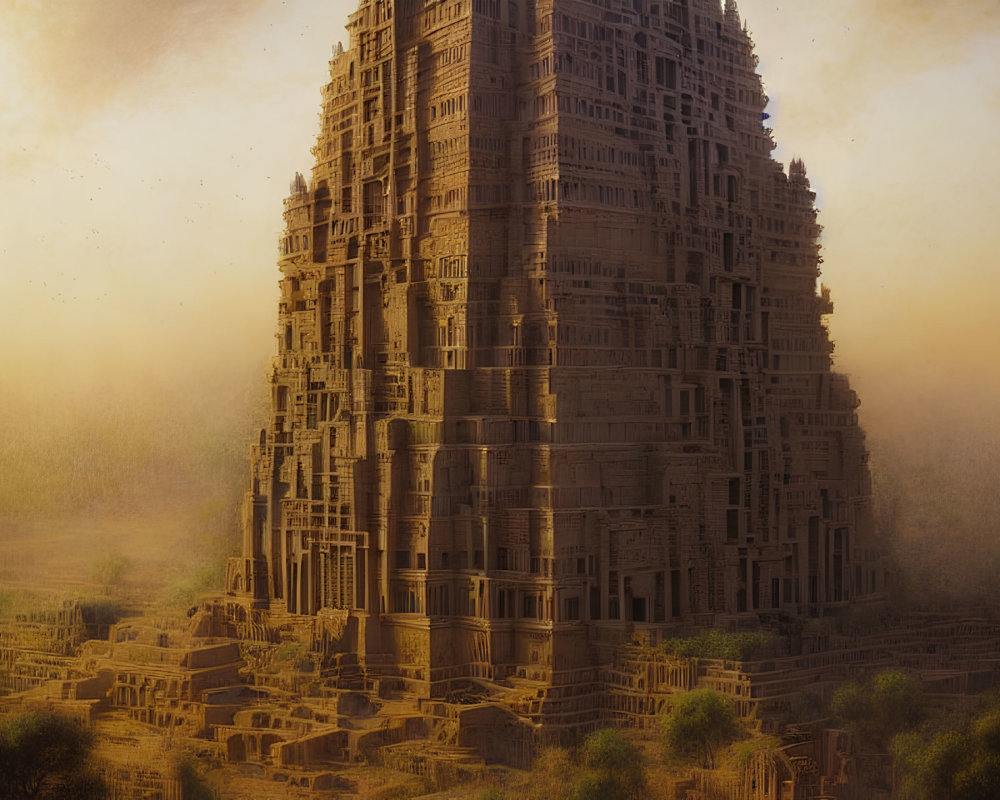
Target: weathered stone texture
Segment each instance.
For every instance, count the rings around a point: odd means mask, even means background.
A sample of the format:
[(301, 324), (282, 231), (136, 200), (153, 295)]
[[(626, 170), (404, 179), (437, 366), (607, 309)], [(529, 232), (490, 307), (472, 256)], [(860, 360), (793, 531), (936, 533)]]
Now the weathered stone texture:
[(273, 365), (271, 417), (254, 452), (242, 558), (230, 564), (228, 589), (290, 614), (325, 616), (359, 655), (378, 656), (417, 694), (439, 696), (453, 679), (520, 677), (583, 691), (616, 645), (645, 628), (654, 639), (670, 626), (751, 623), (763, 615), (815, 616), (885, 587), (870, 536), (868, 458), (847, 379), (831, 371), (831, 345), (821, 319), (833, 309), (817, 288), (820, 258), (814, 197), (800, 161), (783, 171), (762, 118), (765, 100), (749, 38), (732, 3), (555, 0), (363, 2), (350, 19), (351, 45), (332, 59), (310, 179), (297, 175), (284, 208), (277, 354)]

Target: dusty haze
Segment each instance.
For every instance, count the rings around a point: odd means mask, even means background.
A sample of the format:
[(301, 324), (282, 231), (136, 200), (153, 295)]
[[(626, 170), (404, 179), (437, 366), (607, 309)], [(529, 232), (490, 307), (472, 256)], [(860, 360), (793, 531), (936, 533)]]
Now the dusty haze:
[[(327, 61), (353, 3), (109, 0), (97, 3), (13, 0), (0, 7), (0, 280), (3, 380), (0, 386), (0, 509), (8, 519), (0, 540), (44, 541), (39, 531), (63, 531), (61, 555), (85, 574), (96, 555), (117, 547), (134, 559), (147, 554), (168, 572), (192, 570), (201, 547), (216, 564), (235, 539), (235, 507), (246, 472), (246, 453), (263, 411), (266, 370), (273, 343), (281, 203), (294, 170), (307, 171)], [(1000, 431), (995, 416), (1000, 389), (998, 299), (994, 236), (1000, 165), (995, 142), (1000, 123), (1000, 6), (994, 0), (942, 3), (925, 0), (827, 0), (812, 2), (745, 0), (739, 6), (757, 44), (780, 161), (803, 157), (817, 193), (824, 233), (824, 282), (833, 289), (837, 367), (852, 375), (873, 454), (882, 522), (896, 530), (908, 580), (928, 582), (945, 597), (967, 599), (986, 591), (1000, 557), (997, 536)], [(0, 549), (0, 582), (41, 562), (13, 563), (10, 546)]]

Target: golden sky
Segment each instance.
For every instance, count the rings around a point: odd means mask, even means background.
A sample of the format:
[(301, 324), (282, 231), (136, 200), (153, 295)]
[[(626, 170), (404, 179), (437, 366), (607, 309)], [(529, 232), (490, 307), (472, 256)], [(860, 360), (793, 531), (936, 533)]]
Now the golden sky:
[(746, 0), (739, 6), (757, 44), (781, 162), (798, 155), (804, 159), (818, 197), (823, 234), (823, 280), (831, 286), (836, 306), (831, 325), (838, 368), (850, 373), (863, 401), (862, 415), (872, 437), (902, 425), (930, 424), (938, 413), (947, 415), (938, 426), (971, 425), (996, 430), (992, 414), (1000, 405), (1000, 319), (994, 309), (1000, 298), (1000, 276), (994, 244), (1000, 165), (996, 142), (1000, 123), (1000, 4), (995, 0), (961, 0), (945, 3), (928, 0)]
[(294, 171), (310, 167), (309, 149), (316, 132), (319, 92), (333, 44), (344, 38), (345, 3), (176, 0), (8, 0), (0, 8), (0, 127), (4, 144), (0, 164), (0, 294), (4, 299), (4, 360), (59, 382), (59, 370), (69, 369), (84, 384), (127, 385), (139, 381), (168, 382), (185, 373), (247, 367), (271, 353), (282, 198)]
[[(327, 62), (353, 3), (308, 0), (6, 0), (0, 7), (0, 322), (4, 382), (0, 408), (70, 404), (99, 397), (132, 397), (137, 405), (170, 389), (211, 412), (210, 395), (258, 385), (273, 347), (281, 202), (294, 171), (308, 172)], [(740, 10), (756, 42), (781, 162), (803, 157), (818, 197), (824, 231), (824, 282), (831, 286), (836, 307), (832, 325), (838, 368), (850, 374), (863, 399), (863, 419), (871, 436), (926, 436), (930, 426), (960, 425), (998, 441), (994, 419), (1000, 387), (1000, 282), (996, 262), (996, 192), (1000, 182), (1000, 2), (992, 0), (742, 0)]]

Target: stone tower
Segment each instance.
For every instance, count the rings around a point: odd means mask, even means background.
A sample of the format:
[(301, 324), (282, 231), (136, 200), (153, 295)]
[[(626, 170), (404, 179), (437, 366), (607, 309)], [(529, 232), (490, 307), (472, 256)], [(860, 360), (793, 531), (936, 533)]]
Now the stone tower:
[(497, 0), (363, 1), (349, 21), (350, 47), (331, 60), (311, 177), (296, 176), (284, 208), (277, 354), (273, 364), (271, 417), (254, 452), (242, 558), (230, 565), (229, 588), (276, 612), (333, 620), (344, 644), (425, 695), (441, 694), (454, 679), (522, 677), (546, 684), (553, 699), (589, 682), (616, 645), (639, 632), (653, 639), (677, 626), (752, 624), (758, 618), (817, 616), (884, 587), (868, 531), (869, 476), (856, 399), (845, 378), (831, 371), (831, 345), (821, 319), (833, 309), (817, 288), (820, 230), (804, 166), (776, 164), (751, 42), (730, 0)]

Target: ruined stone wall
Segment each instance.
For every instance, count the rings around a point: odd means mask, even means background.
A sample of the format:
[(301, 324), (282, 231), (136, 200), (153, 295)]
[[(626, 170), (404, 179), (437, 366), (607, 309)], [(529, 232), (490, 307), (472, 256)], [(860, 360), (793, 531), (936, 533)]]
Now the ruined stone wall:
[(293, 181), (280, 245), (281, 293), (270, 420), (254, 450), (243, 557), (229, 567), (229, 588), (293, 615), (345, 609), (357, 623), (344, 628), (357, 652), (385, 655), (413, 691), (432, 694), (454, 679), (519, 677), (557, 684), (588, 684), (588, 671), (638, 628), (737, 623), (770, 614), (814, 615), (883, 589), (876, 548), (868, 535), (868, 472), (854, 394), (830, 368), (831, 346), (822, 322), (830, 301), (818, 293), (819, 229), (804, 166), (775, 164), (756, 61), (734, 5), (705, 0), (653, 3), (467, 0), (421, 3), (362, 2), (350, 21), (351, 46), (331, 61), (311, 177)]

